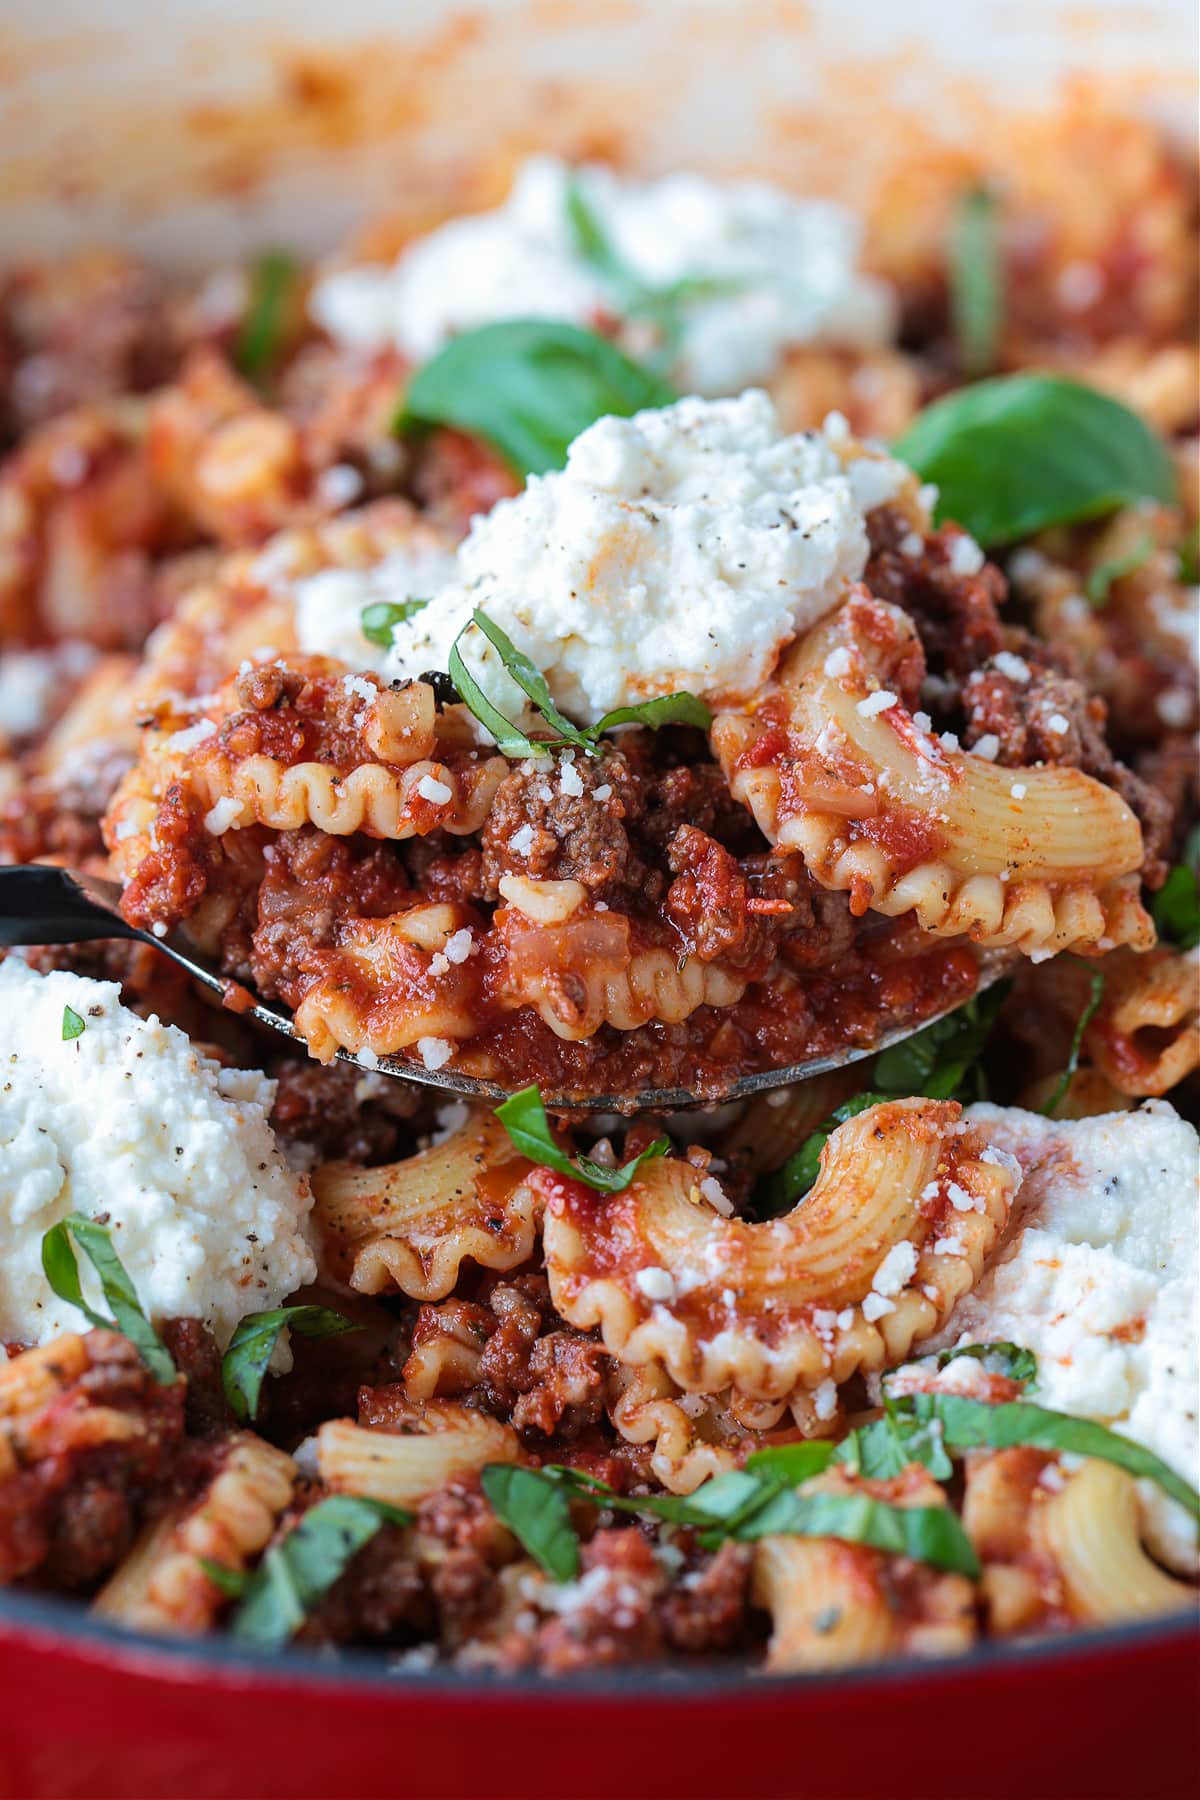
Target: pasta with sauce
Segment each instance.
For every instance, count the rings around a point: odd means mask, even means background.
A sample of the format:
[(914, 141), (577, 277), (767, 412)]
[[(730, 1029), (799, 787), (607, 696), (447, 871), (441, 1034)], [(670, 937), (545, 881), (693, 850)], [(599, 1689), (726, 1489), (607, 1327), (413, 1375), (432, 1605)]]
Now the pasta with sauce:
[[(116, 1628), (259, 1644), (375, 1647), (394, 1664), (542, 1673), (735, 1657), (768, 1676), (967, 1654), (978, 1644), (1185, 1613), (1200, 1595), (1195, 1388), (1200, 891), (1194, 650), (1194, 211), (1180, 160), (1152, 128), (1076, 97), (1056, 116), (996, 128), (986, 154), (901, 156), (860, 220), (779, 187), (688, 177), (686, 220), (671, 182), (538, 157), (493, 212), (455, 218), (451, 242), (480, 244), (478, 279), (442, 279), (440, 230), (298, 274), (249, 269), (238, 319), (206, 326), (201, 298), (123, 257), (23, 268), (1, 283), (0, 863), (53, 863), (122, 882), (124, 916), (151, 940), (38, 946), (0, 957), (0, 1208), (0, 1584), (69, 1595)], [(540, 289), (512, 316), (488, 284), (502, 251), (516, 287), (549, 267), (585, 311), (547, 319)], [(220, 1008), (152, 949), (169, 932), (219, 968), (230, 1004)], [(956, 243), (969, 215), (992, 316), (968, 329)], [(261, 1035), (241, 1006), (247, 992), (290, 1013), (297, 1039)], [(408, 1072), (490, 1082), (500, 1106), (396, 1078)], [(648, 234), (680, 270), (612, 275)], [(428, 271), (423, 338), (411, 318), (410, 256)]]

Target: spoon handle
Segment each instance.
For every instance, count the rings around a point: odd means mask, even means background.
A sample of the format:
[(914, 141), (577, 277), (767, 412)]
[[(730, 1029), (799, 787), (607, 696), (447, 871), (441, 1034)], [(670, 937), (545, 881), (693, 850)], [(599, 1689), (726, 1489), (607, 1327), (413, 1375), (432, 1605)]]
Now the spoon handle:
[(16, 865), (0, 868), (0, 946), (64, 945), (98, 939), (140, 936), (136, 929), (89, 898), (69, 871), (54, 866)]

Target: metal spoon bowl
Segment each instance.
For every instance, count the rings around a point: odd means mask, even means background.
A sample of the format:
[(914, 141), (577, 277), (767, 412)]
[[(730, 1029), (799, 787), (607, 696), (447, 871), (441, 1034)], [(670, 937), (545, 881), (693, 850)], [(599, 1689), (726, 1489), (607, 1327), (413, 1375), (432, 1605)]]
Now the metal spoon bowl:
[[(54, 866), (18, 865), (0, 869), (0, 947), (62, 945), (117, 938), (141, 942), (161, 952), (227, 1003), (232, 993), (248, 992), (200, 960), (178, 930), (160, 937), (129, 924), (119, 912), (121, 887), (108, 880)], [(952, 1007), (889, 1034), (867, 1047), (849, 1047), (832, 1054), (740, 1077), (722, 1094), (701, 1096), (685, 1088), (648, 1089), (633, 1094), (578, 1097), (542, 1096), (552, 1110), (588, 1113), (680, 1110), (699, 1105), (724, 1103), (820, 1075), (879, 1053), (911, 1036), (950, 1011)], [(453, 1070), (432, 1070), (402, 1055), (373, 1057), (368, 1065), (350, 1051), (338, 1050), (338, 1059), (370, 1072), (414, 1082), (471, 1100), (502, 1101), (511, 1091), (496, 1083)], [(239, 1004), (233, 1009), (302, 1045), (306, 1044), (290, 1015), (251, 998), (248, 1005)], [(982, 992), (1004, 974), (1013, 960), (1004, 953), (980, 953), (980, 977), (976, 992)]]

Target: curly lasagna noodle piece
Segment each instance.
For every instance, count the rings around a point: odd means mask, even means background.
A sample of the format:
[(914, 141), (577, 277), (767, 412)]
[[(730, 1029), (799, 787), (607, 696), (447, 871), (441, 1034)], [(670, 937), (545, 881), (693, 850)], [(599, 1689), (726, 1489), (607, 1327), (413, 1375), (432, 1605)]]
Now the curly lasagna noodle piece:
[(213, 1628), (226, 1597), (206, 1571), (205, 1560), (242, 1572), (266, 1546), (292, 1497), (296, 1469), (290, 1456), (249, 1433), (239, 1433), (222, 1443), (219, 1466), (199, 1496), (184, 1507), (172, 1509), (145, 1531), (129, 1555), (96, 1598), (93, 1609), (102, 1616), (145, 1631), (196, 1633)]
[(314, 1173), (315, 1221), (324, 1238), (328, 1266), (363, 1294), (400, 1291), (423, 1302), (442, 1300), (452, 1292), (468, 1259), (481, 1268), (502, 1272), (526, 1263), (532, 1254), (540, 1199), (525, 1179), (529, 1168), (490, 1111), (478, 1110), (449, 1139), (399, 1163), (363, 1169), (350, 1164), (328, 1164)]
[(713, 724), (713, 742), (734, 793), (750, 807), (761, 829), (778, 848), (797, 850), (821, 884), (849, 894), (852, 912), (913, 913), (924, 930), (943, 936), (966, 935), (983, 948), (1013, 948), (1039, 956), (1077, 947), (1149, 946), (1154, 930), (1139, 901), (1136, 876), (1144, 857), (1138, 819), (1116, 792), (1073, 767), (1008, 768), (947, 745), (913, 718), (924, 662), (915, 626), (905, 613), (862, 589), (786, 654), (774, 689), (745, 711), (726, 711)]
[(331, 1490), (356, 1494), (402, 1508), (415, 1506), (448, 1482), (476, 1472), (488, 1464), (519, 1461), (521, 1444), (514, 1429), (454, 1401), (409, 1402), (394, 1398), (387, 1426), (362, 1426), (350, 1420), (327, 1420), (317, 1433), (317, 1456), (321, 1479)]
[(956, 1129), (961, 1109), (955, 1103), (914, 1100), (880, 1104), (842, 1125), (828, 1140), (817, 1184), (789, 1216), (760, 1223), (718, 1217), (705, 1203), (694, 1165), (670, 1159), (648, 1164), (628, 1191), (601, 1197), (581, 1185), (540, 1171), (531, 1177), (548, 1195), (543, 1240), (555, 1307), (572, 1325), (599, 1328), (607, 1348), (624, 1363), (661, 1365), (681, 1389), (712, 1395), (729, 1387), (751, 1400), (813, 1399), (799, 1414), (811, 1436), (837, 1413), (836, 1387), (859, 1370), (871, 1371), (904, 1358), (913, 1343), (935, 1331), (974, 1282), (1006, 1221), (1016, 1182), (1005, 1157), (989, 1159), (985, 1134)]

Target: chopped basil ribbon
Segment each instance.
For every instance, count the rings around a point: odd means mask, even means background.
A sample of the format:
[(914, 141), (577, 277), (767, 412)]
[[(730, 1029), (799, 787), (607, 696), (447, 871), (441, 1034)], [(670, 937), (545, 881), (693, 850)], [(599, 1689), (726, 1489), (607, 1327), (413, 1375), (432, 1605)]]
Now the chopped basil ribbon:
[(830, 1536), (909, 1556), (941, 1568), (978, 1575), (978, 1563), (958, 1516), (948, 1508), (899, 1508), (865, 1494), (804, 1494), (794, 1484), (823, 1470), (833, 1459), (833, 1445), (810, 1443), (761, 1452), (750, 1458), (746, 1469), (710, 1479), (688, 1496), (654, 1495), (622, 1496), (583, 1472), (550, 1465), (539, 1471), (492, 1464), (482, 1472), (483, 1489), (506, 1525), (555, 1580), (572, 1580), (578, 1572), (578, 1542), (569, 1518), (568, 1495), (601, 1508), (657, 1517), (675, 1525), (697, 1528), (702, 1546), (711, 1549), (727, 1539), (749, 1543), (767, 1535)]
[(376, 645), (388, 649), (392, 647), (394, 628), (414, 616), (430, 603), (426, 598), (410, 598), (398, 603), (380, 602), (373, 603), (363, 608), (360, 617), (360, 629), (363, 636)]
[(318, 1339), (362, 1329), (334, 1310), (318, 1305), (296, 1305), (247, 1315), (240, 1320), (222, 1360), (221, 1377), (225, 1398), (235, 1416), (245, 1423), (256, 1416), (263, 1381), (280, 1335), (287, 1328), (307, 1338)]
[(1012, 984), (1003, 981), (879, 1055), (874, 1062), (871, 1088), (847, 1100), (816, 1128), (779, 1169), (757, 1181), (752, 1202), (753, 1215), (760, 1219), (776, 1216), (790, 1209), (816, 1183), (823, 1146), (838, 1125), (874, 1105), (891, 1098), (920, 1095), (943, 1098), (985, 1098), (985, 1085), (978, 1061)]
[(684, 276), (661, 287), (648, 284), (622, 257), (588, 198), (576, 173), (569, 174), (565, 194), (566, 213), (577, 256), (589, 265), (610, 289), (616, 308), (629, 319), (647, 318), (661, 338), (661, 356), (669, 361), (682, 341), (687, 307), (698, 302), (743, 292), (747, 284), (743, 277), (711, 275)]
[(999, 981), (986, 991), (882, 1053), (876, 1059), (872, 1073), (873, 1086), (884, 1095), (895, 1097), (923, 1096), (933, 1098), (986, 1098), (978, 1062), (1011, 986), (1011, 981)]
[(80, 1037), (86, 1029), (86, 1023), (82, 1016), (68, 1006), (64, 1006), (62, 1020), (62, 1041), (71, 1041)]
[(1051, 1094), (1039, 1110), (1043, 1116), (1052, 1117), (1066, 1094), (1078, 1067), (1084, 1036), (1102, 1001), (1105, 985), (1105, 975), (1098, 969), (1093, 969), (1078, 958), (1073, 958), (1089, 970), (1090, 982), (1089, 997), (1076, 1023), (1066, 1064)]
[[(110, 1228), (74, 1212), (44, 1233), (41, 1248), (42, 1268), (54, 1294), (80, 1310), (94, 1327), (119, 1330), (133, 1345), (159, 1384), (171, 1386), (177, 1378), (172, 1358), (145, 1315), (132, 1282), (113, 1247)], [(72, 1237), (91, 1263), (100, 1282), (102, 1293), (112, 1311), (111, 1318), (94, 1310), (84, 1301)]]
[(949, 1506), (898, 1507), (865, 1494), (804, 1493), (789, 1489), (778, 1493), (731, 1534), (743, 1542), (773, 1535), (832, 1537), (909, 1557), (941, 1569), (974, 1577), (980, 1574), (979, 1561), (960, 1519)]
[(205, 1556), (201, 1556), (196, 1559), (208, 1579), (228, 1598), (242, 1598), (252, 1578), (250, 1571), (231, 1568)]
[(1189, 834), (1184, 846), (1182, 862), (1172, 867), (1162, 887), (1154, 897), (1151, 910), (1159, 936), (1179, 950), (1190, 950), (1200, 942), (1200, 826)]
[(1099, 391), (1057, 376), (1023, 373), (989, 379), (946, 396), (923, 411), (896, 444), (894, 453), (940, 490), (937, 518), (961, 523), (985, 548), (1015, 542), (1049, 526), (1099, 517), (1148, 497), (1170, 503), (1177, 492), (1172, 462), (1161, 440), (1135, 413)]
[(490, 1464), (483, 1469), (480, 1480), (484, 1493), (500, 1521), (509, 1528), (542, 1569), (556, 1582), (568, 1582), (576, 1578), (579, 1568), (579, 1542), (571, 1521), (568, 1495), (564, 1487), (537, 1471), (510, 1464)]
[(820, 1169), (820, 1158), (828, 1139), (841, 1123), (884, 1100), (883, 1094), (865, 1090), (841, 1104), (817, 1127), (777, 1170), (759, 1179), (753, 1191), (751, 1209), (755, 1219), (764, 1220), (788, 1211), (815, 1185)]
[(1184, 538), (1178, 550), (1178, 579), (1185, 585), (1196, 585), (1200, 580), (1200, 525), (1193, 525)]
[(1100, 608), (1106, 605), (1111, 588), (1118, 581), (1142, 567), (1155, 551), (1155, 540), (1146, 532), (1128, 550), (1097, 565), (1088, 575), (1085, 584), (1086, 597), (1093, 607)]
[(670, 1142), (665, 1136), (657, 1138), (634, 1158), (619, 1168), (609, 1168), (582, 1154), (570, 1157), (558, 1147), (552, 1135), (538, 1086), (532, 1083), (497, 1106), (495, 1116), (502, 1124), (515, 1148), (530, 1160), (603, 1193), (618, 1193), (627, 1189), (642, 1165), (647, 1161), (669, 1154)]
[(1008, 1341), (988, 1341), (949, 1348), (936, 1353), (931, 1357), (919, 1356), (913, 1360), (919, 1364), (933, 1359), (935, 1371), (941, 1370), (957, 1359), (966, 1358), (982, 1361), (990, 1372), (1024, 1384), (1035, 1384), (1038, 1376), (1037, 1358), (1031, 1351)]
[(963, 373), (973, 379), (990, 373), (995, 366), (1002, 323), (1004, 296), (997, 199), (987, 188), (977, 188), (965, 194), (958, 204), (951, 226), (948, 260), (951, 314)]
[(251, 270), (251, 288), (249, 304), (236, 341), (234, 359), (241, 372), (253, 379), (260, 379), (271, 372), (279, 358), (287, 326), (292, 297), (299, 271), (295, 262), (286, 252), (269, 251), (260, 258)]
[(214, 1572), (221, 1565), (207, 1564), (204, 1572), (226, 1592), (241, 1592), (240, 1602), (230, 1622), (231, 1635), (238, 1641), (276, 1648), (288, 1642), (302, 1625), (311, 1610), (347, 1568), (354, 1557), (384, 1525), (407, 1525), (412, 1515), (384, 1503), (344, 1493), (323, 1499), (303, 1516), (298, 1525), (280, 1542), (267, 1549), (259, 1565), (242, 1586), (235, 1571)]
[(605, 338), (575, 325), (547, 319), (518, 319), (489, 324), (456, 336), (412, 377), (394, 427), (402, 433), (432, 426), (449, 426), (483, 438), (523, 477), (564, 467), (571, 442), (604, 415), (626, 416), (671, 404), (678, 396), (659, 376), (631, 359)]
[(1151, 1451), (1094, 1421), (1054, 1411), (1024, 1400), (993, 1404), (948, 1393), (918, 1393), (887, 1402), (891, 1416), (903, 1425), (910, 1421), (917, 1428), (940, 1425), (942, 1442), (948, 1450), (959, 1451), (981, 1447), (997, 1449), (1024, 1446), (1071, 1453), (1111, 1463), (1137, 1478), (1150, 1480), (1200, 1521), (1200, 1494)]
[[(638, 724), (655, 730), (669, 724), (685, 724), (706, 730), (713, 720), (710, 710), (690, 692), (682, 691), (605, 713), (595, 726), (585, 729), (574, 726), (556, 707), (543, 674), (482, 609), (474, 609), (470, 623), (457, 636), (448, 660), (448, 672), (462, 700), (496, 740), (497, 748), (509, 758), (551, 754), (563, 744), (593, 756), (599, 755), (598, 740), (605, 731), (624, 724)], [(505, 670), (521, 688), (557, 739), (552, 742), (532, 740), (496, 708), (465, 666), (458, 645), (472, 625), (480, 631), (496, 651)]]

